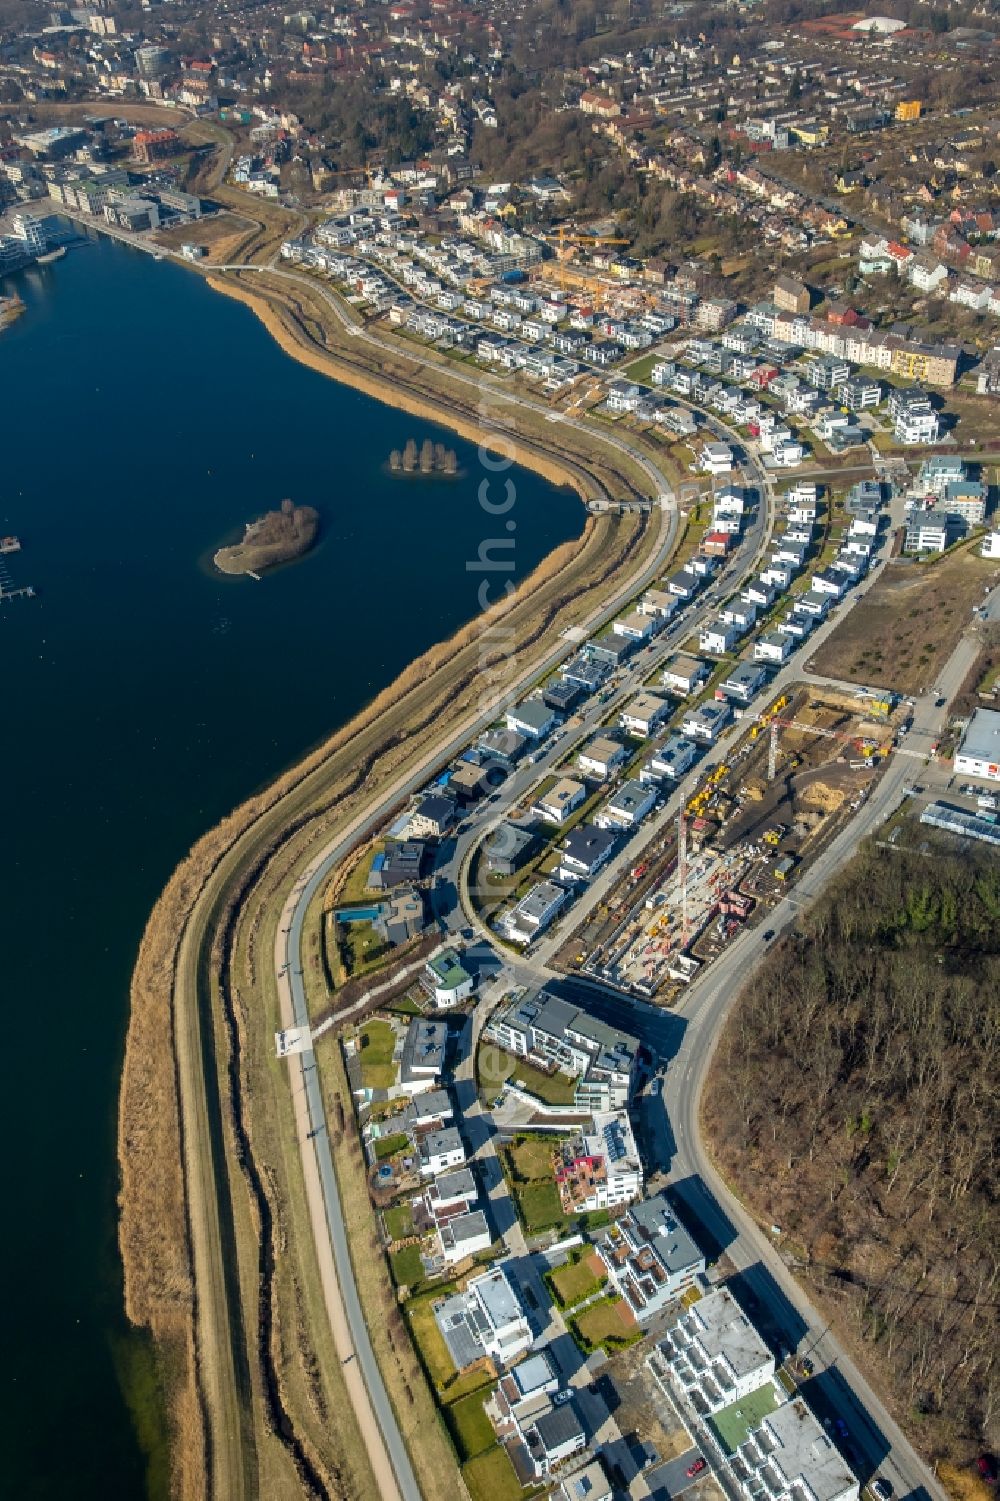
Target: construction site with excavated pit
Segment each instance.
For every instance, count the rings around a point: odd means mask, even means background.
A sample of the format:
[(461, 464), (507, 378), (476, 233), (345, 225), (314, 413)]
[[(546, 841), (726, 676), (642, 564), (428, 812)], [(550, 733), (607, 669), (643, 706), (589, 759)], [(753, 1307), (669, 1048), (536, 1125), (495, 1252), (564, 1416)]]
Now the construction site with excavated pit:
[(681, 811), (625, 873), (615, 889), (564, 944), (555, 962), (566, 970), (582, 972), (622, 990), (669, 1005), (702, 967), (712, 961), (746, 922), (762, 920), (865, 800), (909, 715), (907, 706), (855, 690), (796, 685), (759, 713), (745, 713), (746, 730), (724, 762), (686, 779)]

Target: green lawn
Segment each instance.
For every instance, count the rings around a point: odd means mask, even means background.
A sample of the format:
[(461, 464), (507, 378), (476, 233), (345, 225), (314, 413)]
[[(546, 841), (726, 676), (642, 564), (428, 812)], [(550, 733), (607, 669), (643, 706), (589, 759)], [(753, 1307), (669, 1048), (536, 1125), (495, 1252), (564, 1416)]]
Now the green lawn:
[(361, 1032), (358, 1041), (362, 1080), (366, 1087), (374, 1089), (388, 1089), (395, 1083), (396, 1070), (392, 1060), (395, 1046), (395, 1033), (387, 1022), (374, 1021), (367, 1024)]
[(551, 1178), (553, 1170), (552, 1154), (558, 1138), (547, 1134), (541, 1134), (517, 1139), (509, 1149), (511, 1160), (517, 1176), (526, 1181)]
[(650, 384), (652, 371), (655, 365), (663, 362), (665, 357), (661, 355), (650, 353), (639, 358), (624, 368), (623, 374), (626, 379), (642, 384)]
[(471, 1460), (476, 1456), (482, 1454), (496, 1444), (496, 1436), (491, 1423), (484, 1410), (484, 1402), (493, 1387), (475, 1392), (462, 1398), (446, 1409), (446, 1420), (462, 1462)]
[(400, 1203), (386, 1210), (384, 1215), (387, 1231), (393, 1240), (401, 1240), (407, 1238), (413, 1231), (413, 1221), (410, 1203)]
[(380, 935), (376, 933), (371, 922), (364, 921), (341, 924), (343, 950), (347, 953), (347, 969), (350, 976), (355, 977), (380, 964), (389, 948)]
[(750, 1431), (758, 1427), (765, 1417), (775, 1410), (777, 1403), (771, 1382), (715, 1413), (708, 1421), (726, 1453), (731, 1455), (744, 1442)]
[(374, 854), (384, 852), (385, 841), (380, 839), (367, 849), (356, 863), (338, 896), (337, 901), (338, 908), (362, 903), (370, 896), (371, 892), (366, 883)]
[(478, 1064), (480, 1080), (486, 1095), (490, 1097), (509, 1079), (513, 1079), (544, 1102), (549, 1104), (566, 1105), (575, 1102), (576, 1081), (567, 1075), (558, 1072), (550, 1076), (532, 1065), (490, 1044), (481, 1050)]
[(566, 1223), (556, 1186), (554, 1182), (537, 1182), (515, 1186), (515, 1192), (519, 1201), (526, 1228), (530, 1232), (537, 1232)]
[(598, 1291), (606, 1281), (606, 1277), (596, 1275), (590, 1263), (590, 1256), (577, 1254), (569, 1259), (565, 1264), (546, 1274), (546, 1279), (560, 1306), (564, 1309), (574, 1307)]
[(570, 1320), (570, 1328), (582, 1350), (589, 1354), (599, 1347), (609, 1354), (635, 1343), (642, 1337), (641, 1331), (633, 1321), (626, 1321), (624, 1304), (622, 1298), (612, 1296), (600, 1300), (587, 1307), (578, 1317)]
[(462, 1465), (462, 1474), (468, 1488), (472, 1501), (519, 1501), (539, 1493), (537, 1488), (523, 1491), (505, 1449), (497, 1445)]
[(410, 1143), (407, 1134), (397, 1132), (379, 1138), (375, 1144), (375, 1153), (377, 1160), (382, 1161), (403, 1150)]
[(414, 1341), (421, 1355), (432, 1382), (439, 1392), (456, 1374), (455, 1367), (434, 1317), (433, 1304), (445, 1294), (443, 1289), (439, 1289), (432, 1295), (412, 1300), (405, 1305), (405, 1311)]
[(397, 1286), (415, 1287), (424, 1280), (424, 1271), (420, 1256), (419, 1245), (409, 1245), (391, 1253), (389, 1257), (393, 1278)]

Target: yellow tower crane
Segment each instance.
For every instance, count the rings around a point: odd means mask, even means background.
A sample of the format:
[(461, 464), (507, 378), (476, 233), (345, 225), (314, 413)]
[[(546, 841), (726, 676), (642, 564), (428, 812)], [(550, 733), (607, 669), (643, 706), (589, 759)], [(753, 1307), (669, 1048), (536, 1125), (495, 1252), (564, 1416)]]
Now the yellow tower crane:
[(561, 290), (565, 291), (568, 279), (563, 268), (566, 261), (572, 257), (574, 247), (594, 247), (607, 244), (624, 245), (631, 243), (627, 238), (593, 235), (567, 232), (565, 224), (560, 224), (552, 236), (544, 236), (547, 242), (553, 237), (556, 242), (556, 257), (560, 267), (559, 282)]

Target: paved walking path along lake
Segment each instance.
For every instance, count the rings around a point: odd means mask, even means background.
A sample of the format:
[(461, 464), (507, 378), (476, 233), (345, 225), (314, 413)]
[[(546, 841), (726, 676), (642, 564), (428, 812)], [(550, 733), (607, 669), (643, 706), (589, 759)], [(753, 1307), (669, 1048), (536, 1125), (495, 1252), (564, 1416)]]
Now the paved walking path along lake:
[[(212, 292), (199, 276), (103, 239), (8, 281), (27, 308), (0, 340), (4, 449), (0, 534), (18, 533), (23, 551), (6, 559), (14, 583), (33, 583), (37, 596), (11, 602), (0, 614), (5, 716), (2, 838), (5, 881), (0, 923), (8, 1033), (1, 1093), (8, 1172), (1, 1274), (7, 1287), (4, 1485), (11, 1493), (133, 1498), (147, 1489), (145, 1448), (153, 1450), (153, 1492), (165, 1477), (145, 1348), (124, 1328), (116, 1244), (115, 1116), (131, 972), (145, 920), (177, 860), (224, 813), (346, 720), (426, 648), (474, 615), (481, 574), (465, 567), (499, 531), (477, 502), (483, 471), (474, 446), (422, 423), (419, 433), (456, 450), (461, 476), (401, 484), (386, 471), (386, 455), (414, 433), (414, 419), (328, 380), (283, 355), (249, 310)], [(256, 582), (212, 570), (213, 551), (286, 496), (319, 509), (322, 534), (309, 556)], [(516, 578), (584, 527), (584, 511), (576, 495), (516, 469)], [(140, 1444), (117, 1378), (123, 1370), (142, 1436)]]

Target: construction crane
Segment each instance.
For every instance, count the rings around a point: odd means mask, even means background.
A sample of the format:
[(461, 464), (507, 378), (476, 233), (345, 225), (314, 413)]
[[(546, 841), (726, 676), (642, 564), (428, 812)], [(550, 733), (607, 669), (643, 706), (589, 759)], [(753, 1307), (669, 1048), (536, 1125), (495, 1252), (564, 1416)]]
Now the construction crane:
[(878, 745), (868, 737), (833, 730), (796, 720), (773, 717), (769, 720), (770, 734), (768, 761), (768, 781), (773, 782), (776, 776), (777, 764), (777, 743), (779, 729), (785, 728), (853, 744), (866, 756), (879, 749)]
[(608, 244), (625, 245), (631, 242), (626, 238), (575, 233), (568, 233), (565, 224), (560, 224), (552, 236), (543, 236), (547, 243), (552, 237), (557, 241), (556, 257), (560, 267), (559, 282), (561, 289), (565, 292), (568, 279), (563, 268), (566, 261), (572, 257), (574, 246), (591, 247)]

